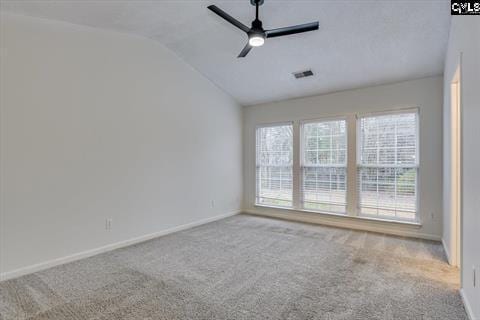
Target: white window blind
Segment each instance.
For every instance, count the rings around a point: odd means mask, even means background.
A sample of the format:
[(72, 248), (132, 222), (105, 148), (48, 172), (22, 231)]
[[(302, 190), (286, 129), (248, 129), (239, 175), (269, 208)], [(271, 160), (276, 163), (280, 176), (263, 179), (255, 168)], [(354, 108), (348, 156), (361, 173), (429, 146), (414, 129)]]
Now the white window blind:
[(361, 215), (403, 220), (416, 220), (417, 204), (418, 144), (418, 121), (417, 112), (406, 112), (408, 113), (387, 114), (375, 116), (367, 116), (359, 118), (359, 141), (358, 170), (359, 202), (359, 209)]
[(304, 209), (340, 213), (346, 213), (346, 195), (347, 145), (346, 124), (346, 120), (334, 120), (330, 121), (312, 122), (303, 124), (302, 129), (302, 154), (301, 158), (302, 180), (302, 205)]
[(293, 154), (293, 129), (291, 124), (283, 125), (263, 127), (257, 128), (256, 133), (256, 204), (288, 207), (292, 207), (292, 176)]

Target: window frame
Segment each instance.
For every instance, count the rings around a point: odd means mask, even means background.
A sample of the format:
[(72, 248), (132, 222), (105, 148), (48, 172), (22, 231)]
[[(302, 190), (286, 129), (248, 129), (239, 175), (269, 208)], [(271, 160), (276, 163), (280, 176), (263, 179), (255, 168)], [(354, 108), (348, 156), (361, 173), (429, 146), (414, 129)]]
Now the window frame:
[[(349, 125), (348, 116), (345, 115), (341, 116), (334, 116), (311, 119), (299, 120), (299, 136), (297, 140), (299, 141), (299, 166), (298, 170), (299, 188), (298, 192), (299, 196), (298, 203), (299, 209), (305, 211), (347, 216), (348, 214), (348, 185), (349, 181), (348, 177), (349, 137)], [(304, 126), (308, 124), (327, 122), (333, 122), (335, 121), (345, 121), (345, 196), (345, 212), (337, 212), (333, 211), (317, 210), (309, 208), (305, 208), (304, 187), (304, 175), (305, 153)], [(336, 166), (340, 168), (344, 166)]]
[[(257, 134), (259, 129), (265, 128), (287, 126), (292, 126), (292, 133), (294, 130), (294, 121), (285, 121), (283, 122), (275, 122), (259, 124), (255, 125), (255, 134), (254, 134), (255, 142), (254, 146), (255, 150), (254, 154), (255, 156), (255, 206), (260, 206), (265, 207), (285, 209), (294, 209), (294, 205), (295, 199), (294, 201), (295, 193), (293, 184), (294, 168), (294, 161), (292, 161), (292, 194), (291, 192), (292, 200), (292, 206), (272, 205), (266, 204), (258, 202), (260, 187), (259, 189), (258, 168), (259, 167), (257, 150), (258, 144), (258, 136)], [(293, 134), (292, 135), (292, 160), (295, 156), (295, 135)]]
[[(420, 196), (419, 198), (421, 164), (420, 157), (421, 111), (418, 106), (367, 112), (347, 112), (330, 116), (298, 119), (265, 123), (259, 123), (255, 125), (254, 140), (255, 185), (254, 198), (254, 207), (260, 207), (278, 209), (295, 212), (303, 212), (348, 218), (378, 221), (390, 223), (421, 226), (420, 205)], [(358, 172), (360, 157), (360, 133), (361, 128), (360, 123), (361, 118), (370, 116), (397, 115), (406, 113), (414, 113), (416, 117), (416, 162), (415, 166), (416, 170), (415, 185), (415, 219), (406, 219), (377, 215), (360, 214), (360, 187), (358, 179)], [(346, 212), (342, 213), (304, 208), (303, 202), (304, 198), (303, 191), (303, 167), (304, 159), (303, 126), (309, 123), (335, 121), (336, 120), (345, 120), (346, 126)], [(292, 170), (292, 207), (287, 207), (258, 203), (257, 156), (257, 130), (261, 128), (282, 125), (292, 125), (292, 154), (293, 161)]]
[[(356, 114), (356, 138), (357, 142), (356, 151), (356, 165), (355, 169), (357, 173), (356, 190), (356, 197), (357, 201), (356, 206), (356, 216), (364, 218), (377, 219), (396, 222), (409, 222), (418, 223), (420, 222), (419, 213), (419, 200), (418, 193), (419, 185), (420, 163), (420, 110), (417, 106), (413, 108), (408, 108), (389, 111), (385, 111), (362, 113)], [(393, 116), (403, 114), (414, 114), (416, 126), (415, 131), (415, 165), (386, 165), (382, 166), (370, 165), (361, 165), (361, 127), (360, 123), (362, 118), (385, 116), (389, 115)], [(390, 217), (383, 215), (378, 215), (361, 213), (361, 186), (358, 177), (358, 172), (360, 168), (411, 168), (416, 170), (415, 181), (415, 215), (414, 219), (394, 217)]]

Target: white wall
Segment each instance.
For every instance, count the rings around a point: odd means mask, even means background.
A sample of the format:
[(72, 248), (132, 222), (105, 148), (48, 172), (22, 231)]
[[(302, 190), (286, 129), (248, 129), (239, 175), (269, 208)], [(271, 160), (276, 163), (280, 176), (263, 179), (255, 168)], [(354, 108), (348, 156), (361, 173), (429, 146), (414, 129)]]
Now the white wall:
[[(461, 52), (462, 54), (461, 81), (462, 142), (462, 166), (463, 174), (461, 188), (463, 193), (462, 198), (462, 208), (463, 230), (462, 238), (463, 246), (463, 251), (461, 263), (462, 273), (462, 291), (473, 319), (480, 319), (480, 172), (478, 168), (480, 163), (480, 142), (479, 138), (480, 130), (478, 123), (480, 118), (480, 19), (475, 16), (453, 16), (452, 21), (444, 74), (444, 103), (445, 143), (444, 147), (445, 159), (444, 173), (445, 177), (444, 197), (446, 201), (444, 213), (444, 221), (443, 238), (448, 251), (451, 251), (452, 242), (450, 228), (452, 223), (449, 202), (451, 187), (449, 154), (451, 145), (450, 136), (450, 84), (453, 78)], [(473, 268), (476, 268), (477, 286), (473, 288)]]
[[(5, 277), (32, 265), (193, 222), (240, 210), (242, 194), (242, 109), (227, 95), (158, 43), (144, 38), (46, 20), (3, 14), (1, 18), (0, 51), (1, 159), (1, 216), (0, 270)], [(112, 231), (105, 231), (105, 218), (113, 218)]]
[[(363, 229), (439, 240), (442, 232), (442, 121), (443, 81), (442, 77), (433, 77), (392, 84), (323, 95), (259, 105), (244, 108), (244, 207), (248, 212), (293, 218), (311, 222), (316, 222)], [(417, 106), (420, 110), (419, 124), (420, 130), (419, 140), (420, 144), (419, 154), (420, 158), (419, 181), (419, 215), (422, 225), (418, 226), (402, 225), (391, 223), (368, 221), (356, 218), (337, 217), (330, 215), (312, 214), (296, 211), (255, 207), (255, 125), (260, 124), (296, 120), (311, 119), (355, 113), (360, 113), (400, 109)]]

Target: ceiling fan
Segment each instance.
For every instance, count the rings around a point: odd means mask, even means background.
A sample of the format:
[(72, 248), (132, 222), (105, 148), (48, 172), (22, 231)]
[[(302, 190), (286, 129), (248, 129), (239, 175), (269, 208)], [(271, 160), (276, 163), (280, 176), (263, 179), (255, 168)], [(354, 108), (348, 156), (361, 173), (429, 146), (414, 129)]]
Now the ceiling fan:
[(271, 38), (316, 30), (320, 27), (318, 21), (310, 23), (274, 29), (268, 30), (264, 30), (262, 26), (262, 21), (258, 19), (259, 15), (259, 8), (264, 2), (264, 0), (250, 0), (251, 4), (256, 7), (256, 15), (255, 20), (252, 21), (250, 28), (245, 25), (214, 5), (207, 6), (209, 9), (241, 30), (248, 34), (248, 42), (238, 56), (238, 58), (246, 56), (253, 47), (263, 46), (266, 38)]

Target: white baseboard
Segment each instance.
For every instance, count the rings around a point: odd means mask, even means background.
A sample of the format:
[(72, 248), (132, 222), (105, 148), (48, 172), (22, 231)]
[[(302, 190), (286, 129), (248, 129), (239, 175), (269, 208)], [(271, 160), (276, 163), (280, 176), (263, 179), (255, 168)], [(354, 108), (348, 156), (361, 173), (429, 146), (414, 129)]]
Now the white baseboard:
[(460, 293), (463, 303), (465, 307), (466, 312), (469, 318), (469, 320), (479, 320), (479, 318), (476, 318), (473, 313), (473, 311), (470, 304), (468, 299), (463, 289), (460, 289)]
[(241, 212), (240, 210), (224, 214), (181, 225), (157, 232), (126, 240), (89, 250), (77, 253), (63, 257), (43, 262), (0, 274), (0, 282), (47, 269), (52, 267), (71, 262), (89, 257), (120, 248), (147, 241), (159, 237), (181, 231), (229, 217), (237, 214)]
[(447, 256), (448, 265), (449, 263), (452, 267), (454, 264), (450, 254), (450, 251), (448, 251), (448, 247), (446, 243), (445, 244), (445, 239), (442, 238), (442, 241), (443, 251), (445, 251), (445, 255)]
[(448, 247), (446, 245), (445, 240), (444, 242), (443, 236), (441, 240), (443, 248), (447, 258), (448, 263), (451, 265), (453, 265), (452, 261), (450, 257), (450, 252), (449, 254)]
[(360, 222), (359, 218), (355, 220), (347, 216), (343, 216), (339, 217), (334, 215), (297, 212), (280, 213), (273, 211), (244, 210), (243, 212), (249, 214), (293, 221), (310, 223), (350, 229), (374, 232), (394, 235), (406, 237), (425, 239), (428, 240), (441, 241), (441, 237), (437, 235), (424, 233), (417, 231), (419, 227), (417, 226), (410, 226), (388, 221), (379, 221), (363, 219)]

